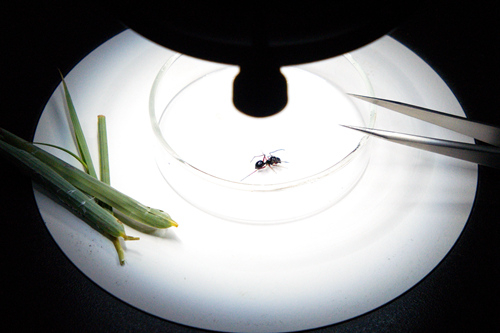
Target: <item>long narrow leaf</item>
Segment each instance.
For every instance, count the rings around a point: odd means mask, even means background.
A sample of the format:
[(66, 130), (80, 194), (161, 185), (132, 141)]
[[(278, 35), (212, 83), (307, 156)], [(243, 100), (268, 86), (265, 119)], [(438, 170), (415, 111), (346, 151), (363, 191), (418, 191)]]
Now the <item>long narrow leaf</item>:
[(62, 80), (66, 101), (71, 121), (73, 128), (76, 141), (80, 155), (83, 160), (87, 166), (88, 173), (95, 178), (98, 178), (93, 164), (88, 146), (85, 139), (84, 134), (79, 121), (74, 105), (67, 86), (63, 74), (59, 71)]
[[(110, 186), (110, 175), (109, 164), (108, 149), (107, 136), (106, 121), (104, 116), (100, 115), (98, 117), (98, 136), (99, 156), (100, 181)], [(119, 237), (112, 237), (111, 239), (116, 250), (119, 258), (120, 264), (123, 265), (125, 264), (125, 253), (120, 241)], [(100, 205), (105, 209), (109, 211), (113, 214), (112, 207), (104, 203), (100, 202)]]
[(55, 196), (92, 227), (100, 232), (104, 235), (108, 235), (114, 237), (122, 237), (126, 239), (132, 239), (132, 237), (126, 236), (123, 225), (115, 217), (98, 205), (90, 198), (57, 173), (56, 171), (31, 154), (23, 150), (17, 148), (0, 139), (0, 153), (17, 165), (31, 176), (32, 179), (40, 184), (47, 190)]
[[(109, 167), (108, 144), (107, 139), (106, 118), (102, 115), (98, 115), (98, 135), (99, 157), (100, 179), (104, 184), (110, 185), (110, 171)], [(104, 203), (100, 203), (103, 208), (107, 209), (112, 213), (112, 207)], [(120, 246), (120, 242), (115, 242), (115, 246)]]
[(108, 211), (101, 207), (90, 198), (62, 177), (53, 169), (29, 153), (25, 151), (12, 146), (4, 141), (0, 140), (0, 153), (30, 175), (32, 179), (39, 184), (90, 226), (112, 241), (118, 255), (120, 265), (124, 265), (125, 261), (125, 255), (119, 239), (121, 237), (126, 240), (138, 240), (139, 238), (126, 235), (123, 224)]
[(100, 168), (100, 180), (106, 184), (110, 185), (110, 172), (109, 165), (108, 142), (107, 137), (106, 118), (102, 115), (98, 115), (98, 136), (99, 150), (100, 164), (99, 162)]
[(48, 165), (58, 172), (64, 178), (82, 191), (115, 208), (125, 215), (149, 226), (156, 228), (167, 228), (173, 226), (177, 227), (178, 225), (169, 215), (161, 210), (152, 208), (144, 205), (104, 183), (47, 152), (39, 148), (9, 132), (4, 129), (0, 128), (0, 138), (12, 145), (28, 152)]
[(68, 154), (74, 158), (79, 162), (80, 162), (85, 169), (85, 170), (89, 171), (88, 170), (86, 163), (78, 156), (72, 152), (67, 149), (61, 147), (56, 145), (46, 143), (34, 142), (33, 144), (46, 146), (58, 149)]

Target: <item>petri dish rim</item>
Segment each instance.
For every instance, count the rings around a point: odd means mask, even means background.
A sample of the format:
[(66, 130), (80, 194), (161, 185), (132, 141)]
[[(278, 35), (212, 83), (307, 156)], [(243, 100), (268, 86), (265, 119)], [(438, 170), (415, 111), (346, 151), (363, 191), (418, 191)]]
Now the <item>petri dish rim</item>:
[[(180, 53), (176, 53), (167, 60), (160, 70), (153, 83), (150, 94), (149, 101), (149, 110), (150, 120), (154, 134), (158, 140), (162, 149), (166, 150), (167, 153), (192, 173), (207, 180), (222, 186), (238, 190), (256, 192), (266, 192), (286, 189), (317, 181), (348, 165), (354, 159), (367, 147), (370, 139), (369, 135), (363, 136), (356, 147), (337, 162), (323, 170), (315, 173), (311, 175), (290, 181), (262, 184), (248, 183), (227, 179), (214, 175), (203, 170), (190, 163), (181, 157), (170, 145), (165, 139), (159, 125), (163, 116), (171, 103), (184, 89), (188, 88), (190, 84), (224, 68), (222, 67), (207, 74), (202, 75), (178, 91), (165, 106), (161, 112), (160, 117), (157, 117), (156, 99), (158, 86), (173, 65), (182, 57), (189, 57)], [(368, 77), (362, 68), (349, 53), (342, 55), (355, 69), (360, 76), (365, 85), (367, 95), (374, 96), (374, 90)], [(366, 127), (373, 128), (376, 120), (376, 114), (375, 107), (371, 105), (370, 107), (369, 121)], [(312, 73), (326, 81), (330, 84), (338, 88), (336, 84), (327, 78), (317, 73)], [(299, 66), (294, 67), (304, 70)]]

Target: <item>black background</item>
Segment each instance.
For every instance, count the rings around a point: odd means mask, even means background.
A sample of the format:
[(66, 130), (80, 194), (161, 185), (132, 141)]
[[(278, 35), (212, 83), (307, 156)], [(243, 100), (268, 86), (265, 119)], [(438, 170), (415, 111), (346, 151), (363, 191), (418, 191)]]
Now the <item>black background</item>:
[[(0, 221), (1, 271), (2, 327), (12, 325), (19, 331), (47, 329), (55, 332), (66, 331), (121, 332), (146, 331), (195, 332), (199, 330), (158, 319), (121, 302), (90, 281), (64, 255), (50, 236), (37, 210), (30, 181), (4, 160), (0, 158)], [(340, 324), (315, 330), (319, 332), (427, 332), (447, 330), (456, 332), (479, 331), (492, 331), (500, 325), (499, 281), (500, 259), (498, 252), (500, 237), (500, 174), (498, 170), (480, 167), (478, 190), (473, 212), (463, 233), (450, 253), (433, 272), (413, 288), (392, 302), (367, 314)], [(82, 4), (26, 2), (20, 1), (15, 4), (1, 4), (0, 126), (27, 139), (31, 139), (39, 116), (46, 102), (60, 81), (56, 68), (66, 73), (95, 48), (125, 28), (106, 14)], [(417, 16), (390, 34), (412, 49), (431, 65), (451, 87), (470, 118), (500, 125), (499, 94), (500, 54), (498, 24), (500, 13), (492, 1), (466, 1), (446, 3)]]

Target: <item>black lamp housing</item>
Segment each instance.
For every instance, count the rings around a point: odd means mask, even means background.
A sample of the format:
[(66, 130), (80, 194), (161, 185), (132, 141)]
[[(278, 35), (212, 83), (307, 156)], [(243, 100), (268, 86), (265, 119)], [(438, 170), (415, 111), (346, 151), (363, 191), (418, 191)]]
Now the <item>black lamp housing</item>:
[(246, 114), (257, 117), (269, 116), (283, 109), (287, 102), (287, 87), (286, 80), (279, 70), (281, 66), (305, 63), (329, 58), (346, 53), (369, 43), (391, 31), (415, 13), (428, 6), (429, 0), (419, 1), (383, 0), (277, 1), (239, 1), (234, 3), (217, 1), (177, 0), (162, 1), (140, 0), (106, 0), (98, 3), (128, 27), (149, 39), (172, 50), (195, 57), (216, 62), (238, 65), (241, 69), (233, 85), (233, 102), (238, 109)]

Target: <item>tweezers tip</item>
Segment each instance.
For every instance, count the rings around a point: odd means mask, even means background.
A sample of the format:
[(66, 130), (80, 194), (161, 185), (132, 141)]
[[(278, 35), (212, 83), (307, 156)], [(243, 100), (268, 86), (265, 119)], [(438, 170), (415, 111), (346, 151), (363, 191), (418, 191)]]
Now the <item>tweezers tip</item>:
[(369, 129), (364, 127), (353, 126), (349, 125), (345, 125), (339, 124), (341, 126), (350, 129), (367, 134), (372, 135), (376, 134), (374, 133)]
[(366, 96), (350, 93), (345, 93), (349, 96), (351, 96), (359, 99), (366, 100), (372, 100), (373, 98)]
[(365, 128), (363, 127), (354, 126), (350, 125), (339, 124), (340, 126), (351, 129), (358, 130), (365, 130)]

